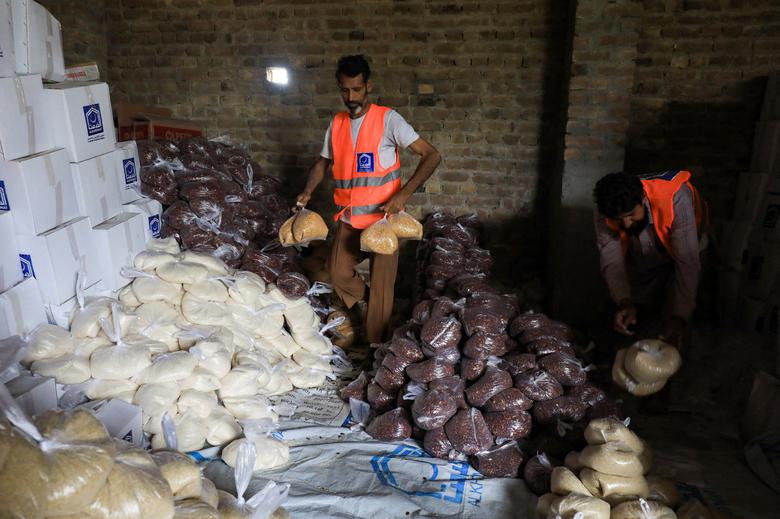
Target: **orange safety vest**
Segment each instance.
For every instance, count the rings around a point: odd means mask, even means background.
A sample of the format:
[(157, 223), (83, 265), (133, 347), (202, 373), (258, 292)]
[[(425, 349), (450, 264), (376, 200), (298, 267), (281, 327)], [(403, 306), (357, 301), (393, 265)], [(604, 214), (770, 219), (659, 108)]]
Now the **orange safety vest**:
[[(670, 255), (673, 255), (670, 236), (671, 228), (675, 217), (673, 200), (675, 195), (683, 185), (688, 186), (692, 193), (697, 229), (701, 229), (701, 225), (706, 213), (706, 205), (700, 198), (698, 192), (690, 181), (691, 172), (682, 170), (671, 170), (660, 173), (640, 176), (640, 180), (649, 203), (653, 221), (653, 225), (655, 233), (661, 243)], [(619, 234), (624, 255), (627, 255), (630, 249), (630, 238), (628, 234), (615, 219), (606, 218), (606, 223), (611, 230)]]
[(332, 169), (335, 182), (334, 202), (340, 208), (333, 220), (338, 221), (345, 211), (350, 210), (350, 224), (357, 229), (364, 229), (382, 218), (385, 214), (378, 209), (401, 189), (400, 171), (400, 161), (397, 150), (394, 164), (386, 169), (381, 166), (379, 158), (379, 147), (384, 133), (386, 116), (391, 109), (386, 107), (371, 105), (361, 125), (356, 144), (352, 141), (351, 120), (347, 111), (337, 113), (332, 123), (331, 136), (333, 155), (333, 164)]

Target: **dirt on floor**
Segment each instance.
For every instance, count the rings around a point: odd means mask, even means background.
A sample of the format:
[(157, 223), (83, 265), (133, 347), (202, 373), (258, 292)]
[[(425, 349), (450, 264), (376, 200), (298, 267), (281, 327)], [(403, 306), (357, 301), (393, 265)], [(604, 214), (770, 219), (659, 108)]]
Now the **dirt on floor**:
[[(683, 352), (683, 366), (671, 380), (668, 398), (659, 405), (657, 397), (637, 398), (619, 389), (612, 383), (610, 374), (615, 348), (629, 345), (635, 338), (616, 344), (609, 332), (587, 333), (595, 342), (595, 346), (586, 356), (599, 368), (591, 374), (592, 380), (620, 402), (625, 415), (631, 418), (631, 427), (650, 444), (654, 452), (653, 474), (676, 480), (685, 497), (693, 497), (721, 513), (724, 518), (757, 519), (780, 517), (780, 496), (758, 478), (746, 464), (743, 451), (746, 441), (742, 429), (745, 411), (755, 375), (762, 370), (773, 373), (777, 362), (776, 338), (699, 324), (692, 329)], [(646, 337), (657, 336), (658, 329), (641, 331)], [(365, 367), (370, 369), (370, 355)]]
[(719, 329), (707, 326), (696, 326), (693, 331), (682, 369), (672, 379), (667, 411), (651, 413), (645, 400), (622, 393), (623, 409), (631, 419), (631, 427), (652, 446), (654, 453), (654, 473), (685, 483), (683, 490), (721, 512), (725, 517), (748, 519), (780, 517), (780, 496), (755, 476), (746, 463), (743, 451), (745, 441), (741, 429), (749, 395), (755, 374), (761, 370), (774, 371), (776, 350), (773, 338), (737, 331)]

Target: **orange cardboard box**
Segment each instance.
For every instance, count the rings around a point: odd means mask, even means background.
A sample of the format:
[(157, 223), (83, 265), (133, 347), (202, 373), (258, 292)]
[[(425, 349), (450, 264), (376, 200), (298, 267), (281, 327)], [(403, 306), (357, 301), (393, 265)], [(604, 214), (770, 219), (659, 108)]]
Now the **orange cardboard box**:
[(116, 107), (119, 141), (136, 140), (170, 140), (177, 141), (185, 138), (203, 135), (202, 128), (198, 125), (189, 121), (172, 118), (172, 110), (165, 108), (146, 105), (119, 102)]

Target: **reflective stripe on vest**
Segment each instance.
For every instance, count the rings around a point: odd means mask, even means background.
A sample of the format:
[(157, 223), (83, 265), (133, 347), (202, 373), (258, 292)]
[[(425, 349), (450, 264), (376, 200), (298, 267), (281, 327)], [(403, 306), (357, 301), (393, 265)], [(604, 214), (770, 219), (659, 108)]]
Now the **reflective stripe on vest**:
[(346, 180), (335, 180), (335, 187), (339, 189), (349, 189), (359, 187), (379, 187), (395, 180), (400, 179), (400, 170), (396, 170), (380, 177), (358, 177)]
[[(669, 254), (673, 255), (670, 235), (674, 217), (674, 195), (685, 185), (690, 189), (694, 208), (697, 230), (701, 229), (702, 221), (706, 220), (706, 204), (701, 200), (697, 190), (690, 181), (691, 173), (683, 170), (671, 170), (660, 173), (640, 176), (645, 196), (648, 200), (652, 217), (652, 223), (656, 236)], [(629, 254), (630, 244), (630, 238), (625, 230), (614, 220), (606, 218), (607, 226), (619, 235), (624, 255)]]
[(384, 216), (379, 208), (400, 190), (400, 162), (397, 151), (394, 164), (387, 168), (382, 167), (379, 156), (379, 147), (384, 134), (386, 116), (391, 109), (371, 104), (360, 127), (356, 144), (352, 140), (351, 121), (347, 112), (340, 112), (334, 117), (331, 130), (331, 142), (333, 151), (334, 201), (340, 210), (333, 219), (338, 220), (346, 210), (351, 210), (350, 223), (353, 227), (360, 229), (366, 228)]
[(381, 204), (374, 204), (376, 205), (352, 206), (350, 207), (351, 209), (352, 216), (359, 216), (368, 215), (379, 212), (379, 208), (381, 207)]

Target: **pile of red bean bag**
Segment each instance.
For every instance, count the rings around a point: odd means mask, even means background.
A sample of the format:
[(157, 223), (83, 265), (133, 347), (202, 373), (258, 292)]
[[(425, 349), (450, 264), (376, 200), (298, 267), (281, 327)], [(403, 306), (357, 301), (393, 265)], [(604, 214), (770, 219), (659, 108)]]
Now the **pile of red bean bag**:
[(294, 247), (282, 247), (278, 241), (279, 228), (290, 215), (291, 203), (282, 197), (280, 180), (261, 173), (261, 168), (242, 148), (199, 137), (178, 141), (137, 141), (141, 168), (141, 192), (164, 205), (162, 237), (174, 236), (184, 249), (214, 255), (231, 267), (256, 273), (267, 283), (275, 283), (286, 296), (293, 299), (306, 295), (323, 321), (328, 316), (329, 296), (320, 292), (308, 296), (309, 282), (300, 266), (300, 254)]
[(281, 195), (281, 182), (276, 178), (261, 174), (261, 168), (243, 149), (200, 137), (177, 141), (137, 141), (141, 165), (141, 192), (166, 206), (163, 216), (162, 236), (175, 236), (183, 248), (217, 255), (231, 267), (254, 271), (268, 282), (275, 282), (277, 277), (285, 272), (298, 271), (295, 251), (269, 245), (277, 237), (280, 226), (289, 215), (289, 204)]
[(389, 441), (417, 438), (431, 456), (450, 459), (464, 454), (485, 477), (520, 477), (528, 459), (550, 438), (568, 437), (576, 442), (590, 419), (618, 414), (616, 407), (601, 390), (588, 381), (588, 372), (575, 351), (573, 329), (540, 313), (522, 313), (516, 296), (502, 294), (491, 285), (489, 277), (492, 262), (490, 252), (478, 246), (483, 227), (475, 216), (456, 217), (439, 213), (429, 216), (424, 223), (425, 235), (417, 254), (419, 301), (414, 307), (411, 320), (394, 332), (392, 340), (375, 351), (374, 377), (360, 377), (342, 390), (342, 398), (368, 401), (374, 415), (365, 430), (378, 440)]

